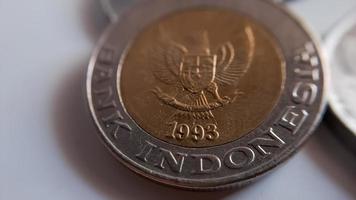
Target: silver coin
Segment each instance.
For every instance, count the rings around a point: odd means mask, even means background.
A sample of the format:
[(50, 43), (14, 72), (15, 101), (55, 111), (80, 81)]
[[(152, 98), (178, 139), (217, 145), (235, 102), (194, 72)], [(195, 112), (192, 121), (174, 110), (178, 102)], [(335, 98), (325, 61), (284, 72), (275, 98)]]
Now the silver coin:
[(356, 94), (356, 44), (356, 15), (354, 10), (350, 15), (346, 16), (333, 30), (330, 34), (327, 35), (325, 42), (325, 48), (329, 56), (331, 69), (331, 86), (329, 94), (329, 105), (331, 110), (329, 118), (329, 122), (333, 124), (335, 129), (337, 127), (337, 133), (344, 137), (347, 142), (349, 143), (352, 148), (356, 149), (356, 100), (355, 102)]
[[(101, 5), (103, 10), (110, 20), (111, 22), (115, 22), (123, 11), (128, 8), (132, 5), (140, 1), (141, 0), (100, 0)], [(287, 3), (292, 2), (297, 0), (273, 0), (274, 2), (279, 3)]]
[(111, 22), (115, 22), (123, 11), (128, 8), (133, 4), (141, 0), (100, 0), (101, 5), (104, 12), (107, 16)]
[[(325, 106), (324, 92), (326, 79), (324, 74), (323, 63), (318, 45), (301, 23), (283, 8), (269, 1), (259, 0), (192, 0), (188, 1), (174, 0), (152, 0), (137, 4), (134, 8), (124, 14), (120, 20), (110, 25), (103, 35), (92, 57), (87, 74), (87, 97), (91, 113), (103, 142), (120, 161), (135, 172), (160, 183), (185, 189), (204, 190), (218, 189), (247, 184), (270, 171), (292, 155), (312, 133), (321, 119)], [(251, 29), (246, 29), (246, 35), (256, 34), (256, 40), (252, 41), (250, 37), (240, 43), (240, 55), (244, 57), (245, 46), (251, 52), (252, 47), (258, 47), (254, 52), (250, 62), (262, 79), (258, 84), (254, 78), (245, 80), (247, 90), (243, 91), (242, 97), (220, 99), (210, 104), (220, 106), (233, 102), (237, 98), (235, 104), (227, 105), (219, 110), (195, 111), (186, 119), (204, 121), (218, 115), (227, 120), (218, 122), (219, 129), (228, 126), (242, 128), (255, 120), (255, 113), (264, 112), (258, 109), (271, 102), (266, 99), (276, 88), (261, 89), (248, 84), (262, 85), (279, 78), (278, 74), (270, 75), (269, 70), (276, 66), (270, 65), (267, 57), (272, 53), (262, 47), (271, 40), (276, 47), (276, 52), (281, 60), (280, 64), (282, 71), (281, 85), (277, 87), (280, 92), (275, 104), (261, 122), (240, 138), (216, 145), (206, 137), (206, 144), (199, 146), (197, 129), (205, 131), (204, 127), (195, 125), (192, 129), (194, 133), (193, 141), (187, 141), (187, 145), (178, 145), (185, 138), (184, 132), (189, 129), (189, 125), (181, 125), (172, 137), (166, 140), (151, 132), (136, 116), (145, 114), (153, 119), (165, 114), (164, 110), (183, 107), (175, 101), (170, 101), (167, 94), (160, 100), (148, 91), (134, 90), (131, 96), (124, 96), (131, 91), (124, 90), (127, 82), (145, 86), (151, 84), (150, 80), (156, 79), (155, 74), (132, 71), (132, 77), (125, 77), (128, 66), (137, 67), (130, 62), (141, 62), (136, 69), (145, 68), (149, 63), (140, 61), (151, 55), (149, 48), (134, 49), (152, 41), (142, 39), (143, 35), (150, 32), (150, 27), (162, 20), (174, 20), (190, 12), (227, 12), (234, 16), (244, 17), (247, 21), (252, 22)], [(198, 81), (203, 76), (222, 76), (215, 61), (199, 70), (185, 67), (185, 59), (198, 57), (192, 53), (189, 57), (183, 57), (179, 60), (180, 80), (177, 84), (187, 88), (185, 80), (186, 73), (198, 75)], [(237, 46), (230, 45), (226, 46), (222, 45), (221, 54), (211, 55), (214, 49), (204, 48), (204, 52), (196, 49), (187, 52), (201, 52), (198, 56), (206, 59), (231, 56), (235, 54), (230, 50)], [(209, 31), (197, 32), (199, 37), (188, 37), (186, 46), (207, 41), (208, 35), (213, 36)], [(241, 104), (247, 105), (231, 117), (224, 115), (234, 109), (233, 105)], [(178, 30), (169, 32), (176, 38), (186, 38), (176, 33), (190, 34), (192, 30)], [(261, 96), (255, 102), (243, 101), (250, 95), (250, 90)], [(218, 86), (229, 81), (234, 72), (221, 79), (215, 78)], [(198, 28), (205, 27), (208, 19), (197, 17), (190, 21), (204, 21), (205, 26), (197, 24)], [(203, 108), (191, 103), (185, 113), (192, 112), (193, 108)], [(241, 22), (231, 21), (226, 25), (226, 30)], [(235, 135), (235, 128), (219, 136)], [(257, 37), (259, 33), (257, 26), (262, 27), (265, 36)], [(144, 105), (140, 107), (126, 106), (143, 101)], [(172, 41), (172, 45), (184, 50), (184, 46)], [(223, 26), (224, 23), (217, 23), (209, 26)], [(168, 118), (153, 124), (166, 123)], [(213, 101), (214, 97), (208, 96), (208, 102)], [(235, 117), (242, 120), (234, 124)], [(160, 109), (150, 110), (155, 106), (160, 106)], [(246, 37), (236, 35), (233, 39)], [(188, 20), (180, 25), (192, 23)], [(218, 29), (222, 35), (225, 29)], [(160, 39), (154, 33), (150, 36)], [(219, 22), (220, 18), (210, 18)], [(248, 72), (253, 78), (254, 72)], [(193, 84), (201, 86), (199, 81)], [(143, 94), (152, 95), (146, 98)], [(202, 107), (206, 109), (213, 109), (209, 107)], [(167, 38), (163, 34), (162, 39)], [(132, 55), (143, 55), (137, 57)], [(134, 113), (132, 109), (139, 112)]]

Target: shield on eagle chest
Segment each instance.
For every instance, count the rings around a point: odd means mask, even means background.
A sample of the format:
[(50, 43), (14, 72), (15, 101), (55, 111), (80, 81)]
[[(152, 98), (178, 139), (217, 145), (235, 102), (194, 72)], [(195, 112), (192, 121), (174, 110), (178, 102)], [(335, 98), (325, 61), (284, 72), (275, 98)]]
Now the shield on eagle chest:
[(215, 79), (216, 67), (216, 55), (208, 56), (186, 56), (181, 64), (179, 72), (179, 77), (183, 87), (193, 93), (197, 93), (202, 91), (208, 87)]

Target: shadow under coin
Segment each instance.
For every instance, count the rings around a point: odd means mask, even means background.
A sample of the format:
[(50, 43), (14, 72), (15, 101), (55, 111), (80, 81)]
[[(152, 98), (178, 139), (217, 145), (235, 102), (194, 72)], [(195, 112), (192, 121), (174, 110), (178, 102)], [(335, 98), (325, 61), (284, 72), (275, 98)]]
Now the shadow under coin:
[(356, 156), (350, 151), (339, 141), (337, 137), (337, 133), (333, 133), (327, 126), (324, 121), (317, 130), (306, 147), (306, 152), (319, 167), (319, 168), (329, 176), (349, 194), (356, 199), (356, 160)]
[(105, 196), (110, 199), (143, 199), (151, 200), (162, 199), (178, 200), (185, 199), (203, 199), (205, 200), (222, 199), (233, 192), (239, 191), (226, 191), (210, 193), (208, 192), (196, 192), (180, 190), (165, 186), (160, 185), (140, 177), (116, 161), (109, 151), (105, 149), (98, 136), (86, 104), (85, 93), (83, 90), (85, 84), (86, 66), (86, 62), (78, 66), (74, 66), (72, 71), (62, 80), (62, 85), (57, 90), (59, 95), (55, 98), (54, 107), (54, 122), (58, 143), (63, 152), (65, 158), (71, 167), (72, 166), (79, 176), (83, 177), (93, 188)]

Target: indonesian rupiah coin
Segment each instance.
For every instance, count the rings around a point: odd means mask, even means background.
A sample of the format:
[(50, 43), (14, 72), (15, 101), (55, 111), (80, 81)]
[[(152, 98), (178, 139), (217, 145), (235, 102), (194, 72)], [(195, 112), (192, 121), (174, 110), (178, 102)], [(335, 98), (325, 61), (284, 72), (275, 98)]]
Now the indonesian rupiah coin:
[(156, 181), (181, 188), (207, 190), (245, 184), (266, 173), (291, 156), (308, 137), (318, 124), (325, 106), (324, 97), (325, 80), (322, 59), (317, 45), (304, 26), (287, 11), (273, 2), (261, 0), (221, 0), (217, 1), (197, 0), (184, 1), (178, 0), (152, 0), (142, 2), (121, 17), (119, 21), (110, 26), (100, 41), (91, 61), (88, 72), (87, 87), (89, 106), (95, 122), (100, 131), (100, 135), (106, 145), (119, 160), (135, 172)]

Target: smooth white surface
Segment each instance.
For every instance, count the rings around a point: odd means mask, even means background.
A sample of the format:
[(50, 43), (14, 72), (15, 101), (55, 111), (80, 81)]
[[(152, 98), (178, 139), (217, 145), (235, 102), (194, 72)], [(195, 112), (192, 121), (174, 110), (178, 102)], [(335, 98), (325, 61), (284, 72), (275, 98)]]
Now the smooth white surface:
[[(212, 193), (202, 193), (182, 191), (160, 186), (137, 176), (115, 161), (98, 139), (86, 109), (83, 93), (83, 88), (86, 67), (94, 45), (105, 25), (105, 21), (99, 5), (95, 0), (36, 0), (28, 1), (0, 0), (0, 75), (0, 200), (7, 200), (33, 200), (49, 199), (53, 200), (104, 199), (178, 199), (240, 199), (263, 200), (292, 199), (333, 199), (337, 200), (356, 199), (356, 156), (347, 151), (327, 128), (322, 127), (296, 155), (277, 170), (250, 186), (237, 190)], [(338, 13), (336, 8), (346, 11), (356, 1), (336, 0), (303, 0), (291, 6), (318, 30), (323, 31), (328, 26), (321, 22), (334, 12)], [(312, 15), (316, 10), (318, 15)]]

